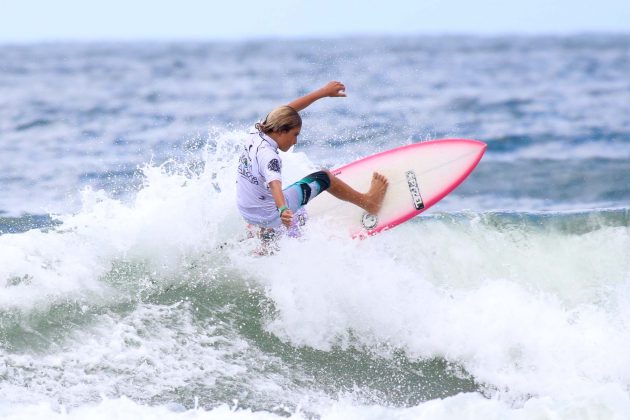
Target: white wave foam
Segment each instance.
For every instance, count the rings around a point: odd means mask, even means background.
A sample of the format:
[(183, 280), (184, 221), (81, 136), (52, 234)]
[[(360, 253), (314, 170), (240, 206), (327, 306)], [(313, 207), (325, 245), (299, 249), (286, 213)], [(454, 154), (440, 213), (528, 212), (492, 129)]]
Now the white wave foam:
[(177, 270), (181, 259), (212, 248), (234, 236), (242, 225), (235, 211), (234, 188), (237, 139), (242, 133), (228, 132), (218, 139), (218, 144), (214, 153), (206, 152), (206, 169), (200, 174), (192, 173), (180, 165), (168, 162), (159, 167), (147, 166), (143, 168), (144, 185), (130, 204), (111, 198), (103, 191), (83, 190), (82, 195), (82, 209), (76, 214), (56, 216), (63, 224), (48, 232), (34, 231), (13, 235), (0, 235), (0, 286), (3, 292), (0, 296), (0, 308), (29, 308), (50, 303), (59, 298), (79, 297), (86, 294), (105, 295), (109, 289), (101, 280), (116, 260), (146, 261), (157, 273)]
[(626, 228), (605, 228), (586, 234), (573, 236), (550, 232), (501, 231), (474, 224), (463, 229), (437, 221), (418, 224), (406, 224), (376, 238), (358, 242), (324, 233), (312, 224), (307, 238), (300, 241), (285, 240), (279, 254), (264, 260), (240, 260), (237, 264), (264, 284), (278, 311), (277, 317), (268, 323), (268, 330), (297, 346), (309, 346), (328, 351), (334, 345), (356, 345), (386, 351), (403, 348), (410, 356), (424, 359), (438, 357), (460, 364), (492, 392), (518, 399), (524, 396), (539, 395), (563, 399), (609, 383), (624, 387), (630, 384), (630, 366), (624, 353), (630, 344), (630, 263), (626, 251), (630, 246), (630, 230)]
[[(579, 418), (584, 420), (617, 419), (625, 418), (630, 411), (630, 399), (625, 391), (617, 388), (604, 387), (595, 390), (589, 395), (576, 397), (571, 400), (556, 400), (548, 398), (532, 398), (520, 407), (514, 407), (495, 399), (487, 399), (475, 393), (462, 394), (440, 400), (432, 400), (414, 407), (402, 408), (379, 406), (365, 406), (344, 399), (336, 402), (330, 402), (318, 410), (318, 418), (325, 420), (387, 420), (391, 419), (438, 420), (468, 419), (491, 420), (519, 420), (542, 419), (572, 420)], [(255, 411), (233, 407), (224, 404), (212, 409), (195, 408), (187, 410), (180, 406), (150, 406), (139, 404), (125, 397), (118, 399), (110, 399), (104, 398), (97, 404), (68, 409), (64, 407), (56, 410), (47, 404), (13, 406), (4, 408), (0, 402), (0, 414), (5, 420), (38, 419), (63, 419), (108, 420), (112, 418), (132, 418), (140, 420), (192, 419), (197, 420), (266, 420), (287, 418), (295, 420), (304, 420), (312, 417), (299, 410), (288, 417), (263, 411)]]
[(218, 377), (244, 375), (246, 368), (223, 360), (226, 354), (237, 353), (247, 347), (246, 343), (234, 337), (226, 338), (217, 333), (221, 326), (219, 322), (195, 326), (192, 319), (194, 311), (189, 304), (183, 303), (168, 306), (142, 305), (129, 314), (121, 316), (104, 314), (94, 318), (93, 324), (77, 330), (61, 344), (52, 347), (46, 354), (16, 353), (0, 352), (3, 362), (0, 372), (6, 379), (0, 382), (0, 391), (5, 401), (25, 404), (37, 401), (55, 401), (49, 396), (57, 394), (59, 403), (75, 406), (94, 399), (98, 395), (123, 395), (139, 397), (138, 389), (145, 395), (158, 395), (189, 384), (212, 386)]

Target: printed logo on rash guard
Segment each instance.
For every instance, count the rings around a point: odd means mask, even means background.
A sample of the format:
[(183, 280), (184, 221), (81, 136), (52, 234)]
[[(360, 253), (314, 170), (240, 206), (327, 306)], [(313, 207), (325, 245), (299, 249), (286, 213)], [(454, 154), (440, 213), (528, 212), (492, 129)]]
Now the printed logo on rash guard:
[(275, 172), (280, 172), (280, 163), (278, 159), (272, 159), (268, 164), (268, 169)]
[(238, 173), (251, 183), (256, 185), (260, 185), (258, 179), (252, 173), (252, 166), (250, 160), (246, 152), (241, 155), (239, 162)]

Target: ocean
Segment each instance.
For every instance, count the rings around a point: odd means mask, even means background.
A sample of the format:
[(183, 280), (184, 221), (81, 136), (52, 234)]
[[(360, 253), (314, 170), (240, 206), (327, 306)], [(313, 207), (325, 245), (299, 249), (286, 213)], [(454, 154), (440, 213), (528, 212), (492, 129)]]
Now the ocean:
[[(87, 419), (625, 419), (630, 418), (630, 64), (630, 35), (588, 34), (560, 36), (471, 36), (363, 37), (317, 40), (271, 40), (227, 42), (50, 43), (0, 46), (0, 419)], [(304, 125), (296, 148), (282, 156), (286, 183), (320, 167), (333, 168), (379, 151), (433, 139), (459, 137), (483, 140), (489, 148), (476, 169), (459, 188), (421, 216), (373, 237), (355, 241), (322, 220), (310, 219), (301, 238), (281, 238), (276, 254), (260, 257), (243, 237), (244, 225), (235, 206), (235, 181), (240, 142), (253, 125), (271, 110), (331, 80), (345, 82), (348, 97), (320, 99), (303, 113)]]

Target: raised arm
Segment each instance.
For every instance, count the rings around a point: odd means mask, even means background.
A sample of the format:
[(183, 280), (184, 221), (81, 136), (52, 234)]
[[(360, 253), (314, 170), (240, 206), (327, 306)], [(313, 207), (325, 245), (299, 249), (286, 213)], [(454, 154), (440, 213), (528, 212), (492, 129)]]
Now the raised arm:
[(340, 82), (335, 81), (331, 81), (324, 86), (312, 92), (289, 103), (288, 105), (299, 112), (318, 100), (325, 97), (345, 97), (345, 85)]

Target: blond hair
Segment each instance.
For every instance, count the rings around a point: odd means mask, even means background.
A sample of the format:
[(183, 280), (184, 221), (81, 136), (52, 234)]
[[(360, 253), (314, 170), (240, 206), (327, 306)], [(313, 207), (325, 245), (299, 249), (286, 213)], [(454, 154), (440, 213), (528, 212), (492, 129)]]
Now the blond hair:
[(285, 132), (302, 126), (302, 119), (296, 110), (289, 106), (285, 105), (276, 108), (268, 114), (264, 121), (260, 122), (255, 125), (255, 128), (259, 131), (266, 134), (273, 132)]

